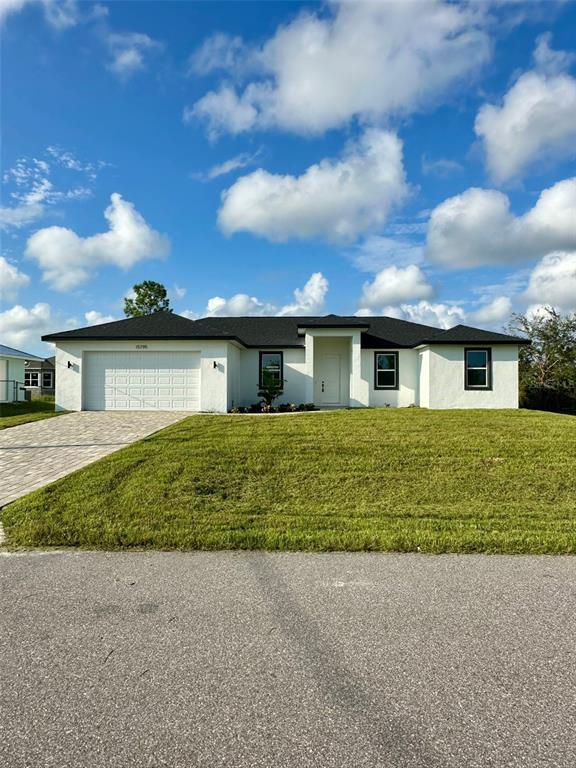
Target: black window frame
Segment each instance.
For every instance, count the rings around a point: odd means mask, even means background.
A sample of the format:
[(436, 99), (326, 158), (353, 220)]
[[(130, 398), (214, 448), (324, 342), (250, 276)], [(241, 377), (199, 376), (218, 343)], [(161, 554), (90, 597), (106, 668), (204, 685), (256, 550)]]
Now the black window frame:
[[(40, 387), (41, 380), (39, 371), (25, 371), (25, 381), (24, 386), (29, 387)], [(26, 384), (26, 377), (32, 378), (34, 375), (36, 378), (36, 385), (30, 382)]]
[(272, 354), (280, 356), (280, 373), (279, 384), (282, 385), (284, 381), (284, 372), (283, 374), (284, 366), (283, 351), (279, 350), (259, 350), (259, 374), (258, 378), (259, 382), (259, 387), (263, 387), (262, 370), (262, 360), (264, 355), (268, 355)]
[[(46, 389), (50, 389), (54, 387), (54, 371), (41, 371), (41, 382), (42, 382), (41, 386)], [(43, 381), (45, 376), (49, 377), (49, 384), (47, 384)]]
[[(491, 391), (493, 388), (492, 347), (466, 347), (464, 350), (464, 389), (467, 391)], [(468, 364), (468, 352), (486, 352), (486, 385), (468, 385), (468, 371), (470, 367)], [(483, 370), (484, 367), (472, 366), (472, 370)]]
[[(399, 352), (396, 350), (379, 350), (374, 352), (374, 390), (399, 390)], [(395, 385), (378, 385), (378, 355), (382, 354), (391, 355), (395, 356)]]

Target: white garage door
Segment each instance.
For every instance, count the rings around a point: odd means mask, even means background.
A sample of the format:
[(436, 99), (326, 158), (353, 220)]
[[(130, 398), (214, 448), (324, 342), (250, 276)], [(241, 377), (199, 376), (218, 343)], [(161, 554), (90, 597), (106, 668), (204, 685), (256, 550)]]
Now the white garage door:
[(84, 392), (84, 409), (89, 410), (200, 410), (200, 354), (192, 352), (117, 352), (85, 352), (83, 369)]

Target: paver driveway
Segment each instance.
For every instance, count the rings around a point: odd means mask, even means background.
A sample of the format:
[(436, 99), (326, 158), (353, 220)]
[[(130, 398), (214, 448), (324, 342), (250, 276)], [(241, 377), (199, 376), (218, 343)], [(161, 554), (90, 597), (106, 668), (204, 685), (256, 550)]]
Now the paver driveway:
[(50, 419), (29, 423), (0, 431), (0, 507), (20, 497), (103, 457), (192, 414), (182, 412), (77, 412)]

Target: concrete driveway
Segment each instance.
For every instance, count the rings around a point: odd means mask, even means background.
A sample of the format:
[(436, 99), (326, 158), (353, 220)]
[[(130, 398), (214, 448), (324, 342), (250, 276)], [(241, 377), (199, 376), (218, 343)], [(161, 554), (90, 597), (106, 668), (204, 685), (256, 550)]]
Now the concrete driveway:
[(101, 458), (106, 455), (180, 420), (192, 414), (176, 412), (78, 412), (13, 427), (0, 431), (0, 507), (26, 494)]
[(166, 553), (86, 553), (71, 551), (0, 556), (0, 764), (14, 768), (131, 768), (137, 767), (210, 768), (563, 768), (576, 765), (576, 557), (433, 556), (370, 554)]

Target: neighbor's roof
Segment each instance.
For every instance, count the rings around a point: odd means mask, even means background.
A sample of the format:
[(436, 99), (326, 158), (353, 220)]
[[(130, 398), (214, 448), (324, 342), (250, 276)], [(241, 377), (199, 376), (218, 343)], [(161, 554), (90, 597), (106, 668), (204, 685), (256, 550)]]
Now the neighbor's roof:
[(14, 349), (10, 347), (0, 344), (0, 357), (6, 357), (19, 358), (33, 360), (40, 360), (43, 358), (18, 350)]
[(304, 347), (304, 328), (309, 327), (353, 327), (361, 331), (362, 347), (374, 349), (394, 347), (412, 348), (422, 344), (479, 343), (502, 344), (517, 344), (530, 343), (526, 339), (459, 325), (449, 330), (445, 330), (384, 316), (366, 317), (328, 315), (323, 317), (211, 317), (193, 320), (169, 312), (161, 311), (151, 315), (127, 319), (43, 336), (42, 341), (87, 340), (186, 340), (191, 339), (206, 340), (219, 339), (236, 341), (246, 347)]

